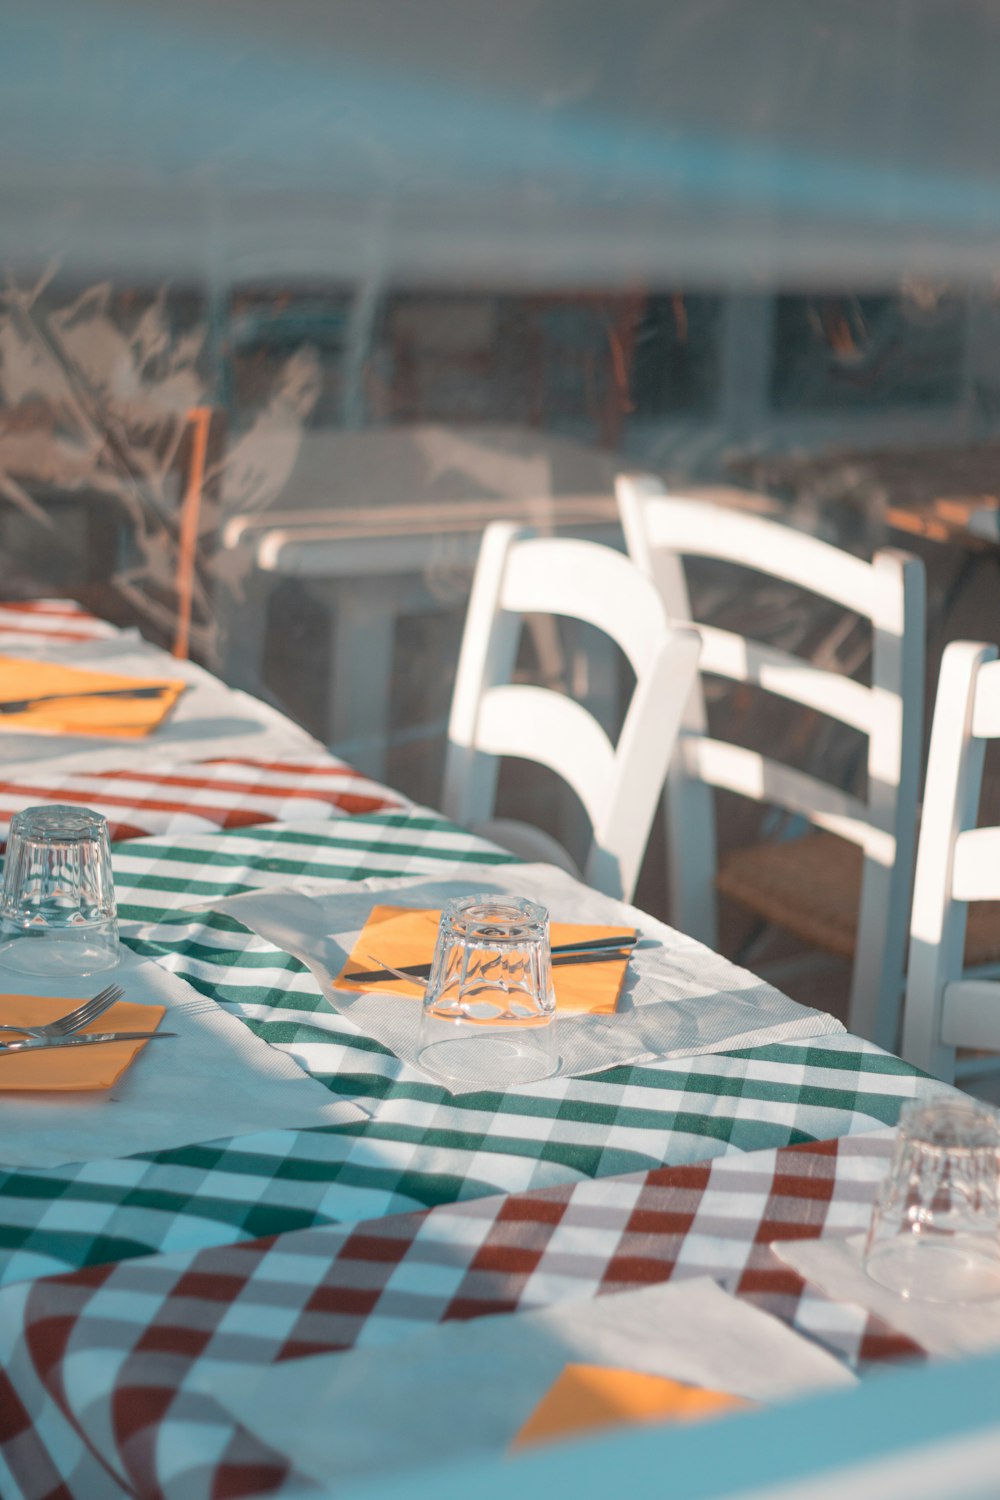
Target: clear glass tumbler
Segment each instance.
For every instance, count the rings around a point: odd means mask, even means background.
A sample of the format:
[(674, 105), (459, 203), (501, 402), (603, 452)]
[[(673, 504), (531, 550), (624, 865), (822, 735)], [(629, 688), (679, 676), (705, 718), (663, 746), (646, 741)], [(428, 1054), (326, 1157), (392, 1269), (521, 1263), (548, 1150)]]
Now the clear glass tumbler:
[(906, 1298), (938, 1302), (976, 1302), (1000, 1297), (1000, 1234), (997, 1155), (1000, 1144), (1000, 1125), (993, 1109), (970, 1098), (913, 1102), (903, 1108), (893, 1160), (875, 1204), (864, 1253), (865, 1270), (871, 1278)]
[(447, 1084), (476, 1085), (496, 1089), (539, 1081), (557, 1071), (555, 999), (551, 978), (548, 913), (544, 907), (524, 899), (479, 894), (450, 901), (443, 910), (422, 1009), (419, 1045), (420, 1064)]
[(114, 967), (120, 955), (107, 819), (88, 808), (60, 805), (27, 808), (11, 818), (0, 904), (0, 965), (21, 972), (42, 975), (84, 975)]

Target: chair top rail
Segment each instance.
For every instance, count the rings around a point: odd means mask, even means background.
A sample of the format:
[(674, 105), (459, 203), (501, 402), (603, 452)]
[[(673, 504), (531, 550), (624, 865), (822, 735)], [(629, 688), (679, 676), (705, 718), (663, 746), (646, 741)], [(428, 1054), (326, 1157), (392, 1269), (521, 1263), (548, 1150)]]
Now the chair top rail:
[(568, 616), (596, 626), (618, 643), (637, 674), (643, 672), (668, 627), (667, 615), (655, 584), (639, 573), (632, 561), (623, 554), (590, 541), (541, 538), (515, 541), (511, 547), (500, 593), (501, 608), (516, 613), (542, 613)]
[[(901, 614), (901, 605), (894, 600), (887, 611), (885, 596), (893, 571), (901, 574), (909, 555), (885, 548), (875, 556), (886, 561), (881, 569), (823, 540), (773, 520), (656, 489), (650, 484), (626, 477), (618, 483), (624, 521), (633, 505), (642, 512), (641, 526), (649, 549), (724, 561), (758, 571), (834, 601), (864, 617), (886, 619)], [(626, 526), (632, 548), (632, 535), (639, 526)]]

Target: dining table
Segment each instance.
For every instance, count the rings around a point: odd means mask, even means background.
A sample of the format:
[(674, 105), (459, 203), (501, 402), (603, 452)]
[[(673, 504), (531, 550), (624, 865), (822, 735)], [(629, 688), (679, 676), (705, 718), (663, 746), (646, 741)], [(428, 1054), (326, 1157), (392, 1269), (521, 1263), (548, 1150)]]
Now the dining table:
[[(516, 857), (348, 766), (276, 712), (63, 600), (0, 604), (0, 654), (87, 666), (139, 657), (151, 671), (185, 675), (208, 723), (225, 724), (221, 750), (196, 724), (116, 744), (75, 736), (35, 756), (36, 737), (0, 729), (0, 838), (18, 809), (49, 802), (89, 805), (108, 817), (123, 958), (117, 978), (130, 998), (159, 1000), (218, 1047), (218, 1089), (177, 1079), (176, 1107), (126, 1113), (144, 1089), (145, 1052), (135, 1063), (133, 1095), (95, 1096), (80, 1112), (79, 1148), (58, 1149), (59, 1102), (0, 1092), (0, 1494), (7, 1500), (100, 1500), (121, 1495), (173, 1500), (324, 1493), (283, 1446), (241, 1422), (223, 1397), (227, 1380), (295, 1361), (403, 1346), (424, 1329), (481, 1318), (504, 1319), (704, 1277), (830, 1354), (855, 1375), (892, 1360), (927, 1358), (919, 1344), (856, 1305), (829, 1300), (773, 1254), (771, 1243), (863, 1232), (905, 1102), (951, 1092), (895, 1056), (829, 1022), (769, 1041), (631, 1061), (523, 1087), (450, 1092), (332, 1004), (314, 966), (242, 917), (299, 891), (333, 911), (353, 894), (520, 875)], [(692, 972), (730, 973), (720, 958), (675, 935)], [(0, 990), (19, 989), (0, 956)], [(168, 1041), (148, 1052), (168, 1069)]]

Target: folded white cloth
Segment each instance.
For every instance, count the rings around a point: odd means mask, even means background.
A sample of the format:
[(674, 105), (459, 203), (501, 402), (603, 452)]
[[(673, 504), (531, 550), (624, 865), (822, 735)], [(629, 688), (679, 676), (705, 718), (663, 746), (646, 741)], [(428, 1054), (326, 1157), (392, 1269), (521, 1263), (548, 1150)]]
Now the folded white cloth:
[(851, 1387), (856, 1379), (836, 1360), (770, 1316), (729, 1295), (706, 1278), (582, 1301), (573, 1301), (536, 1313), (504, 1314), (468, 1323), (445, 1323), (387, 1349), (370, 1349), (287, 1362), (262, 1370), (214, 1365), (195, 1377), (253, 1433), (294, 1461), (296, 1471), (320, 1483), (436, 1463), (482, 1452), (505, 1452), (566, 1364), (589, 1364), (662, 1376), (757, 1401), (781, 1401), (815, 1389)]
[[(841, 1023), (829, 1015), (797, 1004), (763, 981), (633, 907), (604, 896), (550, 865), (465, 866), (459, 879), (369, 879), (362, 882), (300, 882), (293, 888), (273, 888), (225, 898), (210, 904), (308, 965), (332, 1006), (410, 1065), (418, 1067), (419, 1002), (376, 992), (352, 994), (332, 989), (332, 981), (342, 968), (373, 907), (381, 903), (436, 909), (451, 897), (482, 892), (502, 892), (527, 896), (545, 905), (554, 921), (629, 925), (662, 946), (638, 950), (630, 961), (617, 1011), (611, 1015), (584, 1014), (560, 1018), (556, 1024), (559, 1076), (577, 1076), (623, 1065), (759, 1045), (844, 1031)], [(490, 1079), (450, 1087), (455, 1094), (488, 1087)]]
[(6, 726), (0, 727), (0, 763), (6, 775), (20, 770), (43, 771), (112, 769), (167, 755), (192, 760), (229, 756), (282, 757), (323, 754), (324, 747), (287, 717), (247, 693), (229, 688), (195, 663), (179, 660), (126, 631), (120, 637), (73, 646), (58, 644), (9, 647), (7, 654), (54, 662), (79, 669), (118, 673), (126, 677), (182, 679), (189, 684), (163, 723), (147, 737), (132, 739), (31, 732)]
[(851, 1303), (873, 1314), (934, 1355), (960, 1356), (1000, 1347), (1000, 1300), (960, 1304), (944, 1304), (905, 1298), (873, 1281), (865, 1272), (862, 1258), (866, 1235), (777, 1242), (770, 1247), (776, 1256), (833, 1301)]
[[(160, 1029), (179, 1033), (176, 1037), (148, 1044), (111, 1090), (91, 1093), (0, 1094), (0, 1163), (10, 1166), (42, 1168), (160, 1150), (266, 1130), (342, 1124), (365, 1118), (368, 1112), (350, 1102), (335, 1099), (328, 1089), (305, 1073), (289, 1056), (258, 1038), (235, 1017), (154, 962), (125, 953), (117, 968), (86, 980), (58, 981), (59, 994), (82, 1000), (109, 981), (123, 984), (128, 1001), (168, 1007)], [(7, 993), (52, 995), (56, 983), (0, 967), (0, 989)]]
[(385, 1348), (371, 1348), (280, 1363), (265, 1370), (205, 1363), (194, 1370), (194, 1380), (224, 1404), (247, 1429), (293, 1459), (296, 1471), (326, 1485), (332, 1480), (431, 1464), (481, 1452), (504, 1452), (567, 1363), (586, 1363), (657, 1375), (763, 1402), (786, 1399), (814, 1389), (851, 1387), (855, 1378), (835, 1359), (769, 1315), (724, 1293), (711, 1279), (701, 1278), (585, 1300), (573, 1300), (539, 1311), (445, 1323)]

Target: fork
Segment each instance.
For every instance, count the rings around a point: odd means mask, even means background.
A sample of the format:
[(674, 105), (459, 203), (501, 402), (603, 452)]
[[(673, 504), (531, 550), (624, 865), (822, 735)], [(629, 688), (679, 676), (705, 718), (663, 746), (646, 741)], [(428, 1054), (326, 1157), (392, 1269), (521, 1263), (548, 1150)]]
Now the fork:
[(409, 974), (383, 961), (377, 959), (369, 954), (364, 954), (367, 959), (381, 970), (398, 979), (414, 983), (421, 987), (426, 988), (428, 979), (418, 974)]
[(124, 989), (119, 985), (112, 984), (66, 1014), (48, 1023), (35, 1027), (24, 1025), (0, 1025), (0, 1032), (16, 1032), (22, 1035), (40, 1038), (65, 1036), (75, 1033), (103, 1014), (124, 995)]

